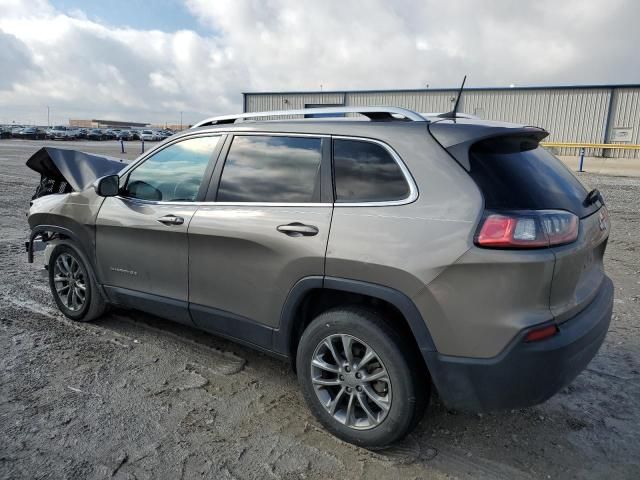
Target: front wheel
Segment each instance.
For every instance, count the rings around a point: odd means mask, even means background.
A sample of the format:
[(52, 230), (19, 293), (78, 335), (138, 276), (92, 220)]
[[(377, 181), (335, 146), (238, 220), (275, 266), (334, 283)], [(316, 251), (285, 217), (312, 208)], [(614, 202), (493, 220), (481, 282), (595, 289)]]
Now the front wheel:
[(105, 310), (106, 304), (97, 286), (93, 273), (78, 252), (68, 245), (60, 244), (55, 247), (50, 255), (48, 267), (50, 288), (57, 306), (64, 315), (73, 320), (80, 321), (90, 321), (99, 317)]
[(315, 318), (303, 333), (297, 352), (297, 365), (298, 377), (306, 401), (315, 417), (332, 433), (343, 440), (367, 448), (382, 448), (402, 438), (411, 431), (421, 418), (429, 398), (429, 378), (416, 354), (415, 349), (400, 333), (375, 312), (361, 308), (350, 307), (329, 310)]

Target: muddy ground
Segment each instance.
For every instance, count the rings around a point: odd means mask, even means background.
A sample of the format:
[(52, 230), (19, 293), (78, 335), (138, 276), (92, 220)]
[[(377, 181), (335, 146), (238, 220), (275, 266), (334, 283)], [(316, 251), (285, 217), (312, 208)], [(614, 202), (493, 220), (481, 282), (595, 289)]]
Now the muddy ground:
[[(640, 478), (640, 179), (581, 174), (582, 182), (603, 192), (612, 214), (613, 231), (606, 257), (606, 270), (616, 284), (614, 316), (605, 344), (590, 366), (569, 386), (545, 404), (533, 408), (486, 415), (469, 415), (448, 411), (434, 398), (425, 418), (408, 439), (392, 449), (374, 453), (343, 443), (325, 432), (310, 415), (288, 365), (225, 340), (137, 312), (114, 311), (93, 324), (73, 323), (57, 312), (48, 290), (40, 253), (34, 264), (27, 264), (23, 245), (27, 232), (25, 213), (37, 179), (23, 163), (43, 142), (1, 140), (0, 145), (0, 425), (0, 478), (200, 478), (231, 479), (306, 478), (378, 478)], [(115, 142), (87, 143), (65, 147), (115, 154), (120, 150)], [(137, 141), (127, 148), (137, 151)]]

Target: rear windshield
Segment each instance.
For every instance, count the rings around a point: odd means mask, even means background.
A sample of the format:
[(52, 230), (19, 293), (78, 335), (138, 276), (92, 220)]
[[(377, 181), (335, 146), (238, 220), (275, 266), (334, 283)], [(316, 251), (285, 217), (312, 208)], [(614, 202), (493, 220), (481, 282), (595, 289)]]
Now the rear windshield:
[(480, 142), (471, 147), (469, 155), (470, 165), (470, 174), (483, 193), (486, 209), (558, 209), (570, 211), (582, 218), (591, 214), (600, 207), (596, 204), (585, 207), (583, 203), (588, 192), (574, 175), (560, 160), (543, 148), (538, 146), (536, 141), (510, 138), (512, 139), (493, 139)]

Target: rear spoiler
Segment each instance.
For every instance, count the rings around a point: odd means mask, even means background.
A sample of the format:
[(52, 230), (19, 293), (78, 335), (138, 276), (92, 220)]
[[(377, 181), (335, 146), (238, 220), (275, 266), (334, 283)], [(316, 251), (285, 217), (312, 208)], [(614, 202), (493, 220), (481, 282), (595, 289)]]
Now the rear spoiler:
[(502, 137), (508, 139), (526, 138), (529, 143), (534, 142), (535, 146), (550, 134), (547, 130), (537, 127), (495, 122), (458, 119), (454, 121), (442, 121), (430, 123), (428, 127), (431, 134), (436, 141), (451, 154), (462, 167), (469, 171), (470, 167), (468, 155), (471, 146), (483, 140), (496, 139)]
[(41, 175), (41, 182), (32, 199), (54, 193), (66, 193), (83, 190), (89, 186), (97, 179), (104, 176), (118, 173), (129, 164), (128, 160), (65, 149), (50, 147), (43, 147), (35, 153), (27, 160), (26, 165)]

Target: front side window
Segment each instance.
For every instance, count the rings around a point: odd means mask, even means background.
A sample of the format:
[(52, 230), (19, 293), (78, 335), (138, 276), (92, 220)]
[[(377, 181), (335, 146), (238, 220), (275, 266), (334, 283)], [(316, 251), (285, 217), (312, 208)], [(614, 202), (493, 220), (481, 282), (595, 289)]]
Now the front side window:
[(257, 136), (235, 136), (231, 145), (221, 177), (217, 197), (217, 202), (253, 202), (286, 203), (305, 203), (319, 201), (319, 180), (321, 157), (321, 139), (317, 138), (256, 135)]
[(131, 172), (126, 185), (124, 194), (129, 197), (146, 200), (157, 201), (195, 201), (206, 169), (210, 159), (220, 140), (219, 136), (191, 138), (171, 145), (154, 154)]
[(410, 188), (400, 167), (387, 149), (376, 143), (358, 140), (335, 139), (333, 143), (334, 174), (335, 178), (336, 202), (340, 203), (351, 202), (376, 202), (400, 200), (407, 198), (410, 192)]

